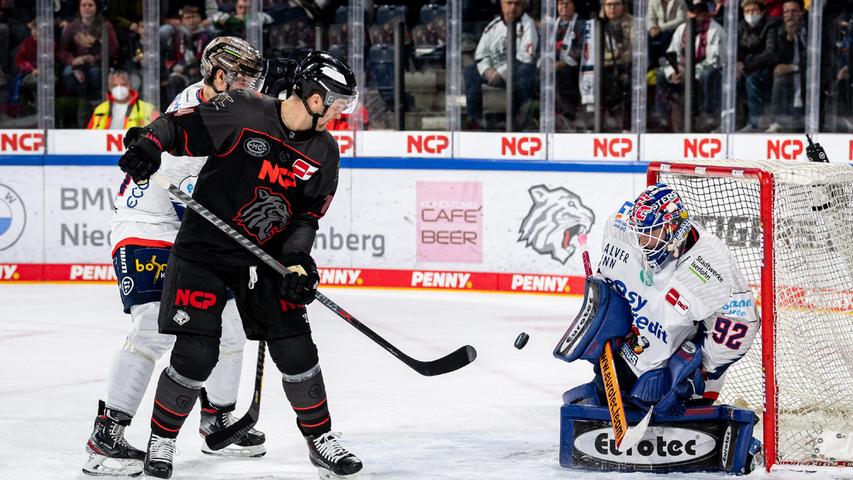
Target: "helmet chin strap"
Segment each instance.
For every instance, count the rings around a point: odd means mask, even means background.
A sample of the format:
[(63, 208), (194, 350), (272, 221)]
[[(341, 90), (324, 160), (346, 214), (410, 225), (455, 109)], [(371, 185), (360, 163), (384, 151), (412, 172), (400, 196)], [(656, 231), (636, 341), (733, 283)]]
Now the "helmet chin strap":
[(328, 110), (329, 106), (325, 105), (322, 112), (318, 114), (311, 111), (308, 104), (306, 99), (302, 99), (302, 102), (305, 108), (307, 113), (312, 117), (312, 125), (311, 129), (315, 131), (320, 118), (324, 117)]

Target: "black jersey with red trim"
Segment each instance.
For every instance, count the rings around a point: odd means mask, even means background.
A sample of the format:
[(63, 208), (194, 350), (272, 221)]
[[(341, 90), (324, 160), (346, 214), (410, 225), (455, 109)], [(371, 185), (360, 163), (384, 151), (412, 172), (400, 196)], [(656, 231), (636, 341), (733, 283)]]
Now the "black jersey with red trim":
[[(195, 108), (180, 110), (156, 120), (146, 128), (161, 141), (164, 150), (177, 155), (210, 156), (198, 176), (193, 198), (275, 258), (293, 251), (310, 252), (319, 220), (326, 212), (336, 191), (339, 168), (339, 153), (337, 143), (327, 131), (290, 131), (281, 119), (281, 101), (249, 91), (236, 90), (226, 92)], [(259, 263), (254, 256), (194, 211), (188, 209), (172, 249), (178, 256), (198, 261), (231, 265), (250, 265)]]

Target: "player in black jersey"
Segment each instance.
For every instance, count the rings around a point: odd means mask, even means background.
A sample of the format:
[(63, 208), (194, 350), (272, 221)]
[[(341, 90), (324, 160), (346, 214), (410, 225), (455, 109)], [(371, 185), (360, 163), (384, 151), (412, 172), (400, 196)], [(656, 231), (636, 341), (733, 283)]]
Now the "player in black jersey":
[(195, 199), (284, 265), (306, 272), (281, 277), (195, 212), (188, 209), (175, 242), (166, 275), (159, 319), (159, 331), (177, 335), (169, 365), (161, 374), (156, 392), (145, 469), (146, 474), (166, 479), (171, 476), (175, 438), (217, 359), (226, 287), (234, 292), (247, 339), (266, 340), (272, 357), (283, 376), (284, 391), (296, 414), (298, 427), (308, 443), (310, 461), (322, 470), (320, 475), (345, 477), (361, 470), (362, 462), (340, 444), (331, 431), (331, 421), (316, 347), (312, 339), (305, 306), (314, 299), (320, 275), (310, 254), (319, 219), (325, 214), (337, 189), (339, 162), (338, 145), (324, 127), (332, 119), (353, 111), (358, 102), (355, 76), (345, 63), (326, 52), (314, 51), (298, 64), (291, 96), (284, 101), (243, 90), (225, 92), (204, 104), (160, 117), (137, 134), (118, 165), (136, 181), (144, 181), (158, 169), (162, 150), (181, 155), (210, 155), (196, 182)]

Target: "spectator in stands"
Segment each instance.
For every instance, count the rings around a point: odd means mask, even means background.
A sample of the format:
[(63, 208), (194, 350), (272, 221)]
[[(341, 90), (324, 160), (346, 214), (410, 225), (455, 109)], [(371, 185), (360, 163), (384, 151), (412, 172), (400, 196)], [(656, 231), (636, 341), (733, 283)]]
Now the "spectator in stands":
[[(249, 0), (237, 0), (234, 9), (234, 13), (229, 13), (221, 10), (212, 19), (213, 25), (218, 31), (219, 35), (237, 36), (245, 39), (245, 26), (248, 12)], [(263, 25), (271, 24), (273, 20), (267, 13), (260, 12), (261, 22)]]
[(103, 18), (99, 11), (101, 6), (94, 0), (80, 0), (78, 13), (77, 17), (66, 25), (62, 32), (59, 44), (58, 58), (62, 66), (62, 84), (65, 94), (74, 97), (92, 100), (99, 99), (101, 95), (101, 70), (102, 34), (106, 32), (106, 39), (108, 43), (108, 54), (110, 59), (117, 58), (119, 49), (117, 37), (111, 23)]
[(0, 0), (0, 71), (0, 79), (6, 73), (10, 72), (10, 64), (11, 56), (15, 48), (27, 37), (29, 30), (26, 24), (34, 18), (34, 14), (35, 2), (31, 0)]
[(634, 36), (633, 16), (626, 11), (625, 0), (604, 0), (600, 16), (604, 21), (605, 34), (603, 78), (605, 87), (603, 97), (603, 101), (605, 128), (609, 130), (626, 131), (630, 128), (630, 101), (631, 97), (630, 84), (631, 78), (632, 44)]
[(139, 93), (131, 87), (129, 74), (125, 71), (117, 70), (110, 74), (109, 83), (110, 90), (107, 94), (107, 99), (96, 107), (88, 123), (87, 129), (97, 129), (126, 130), (131, 127), (138, 126), (145, 126), (159, 115), (153, 105), (139, 99)]
[(683, 0), (650, 0), (646, 16), (646, 26), (648, 30), (649, 38), (649, 53), (650, 51), (649, 65), (653, 67), (658, 65), (658, 59), (663, 56), (665, 51), (671, 43), (673, 33), (677, 27), (684, 22), (686, 15), (686, 2)]
[[(722, 27), (712, 18), (706, 0), (690, 0), (687, 15), (688, 19), (695, 19), (694, 62), (695, 67), (694, 78), (698, 81), (701, 92), (701, 114), (698, 126), (698, 131), (707, 131), (716, 128), (720, 110), (722, 59), (723, 40), (725, 33)], [(681, 121), (675, 122), (671, 120), (674, 105), (682, 102), (685, 67), (685, 51), (686, 23), (682, 23), (675, 31), (667, 51), (667, 64), (658, 69), (655, 96), (654, 116), (660, 123), (661, 129), (667, 131), (672, 126), (680, 131)], [(681, 119), (679, 114), (675, 119)]]
[(766, 131), (772, 133), (783, 131), (804, 131), (805, 80), (807, 49), (807, 32), (801, 0), (786, 0), (783, 4), (783, 28), (778, 29), (776, 65), (773, 70), (772, 104), (772, 115), (773, 121)]
[(141, 85), (142, 53), (142, 39), (144, 31), (143, 24), (143, 4), (142, 0), (111, 1), (107, 13), (110, 21), (115, 29), (119, 45), (119, 55), (116, 67), (127, 71), (131, 76), (131, 84), (136, 85)]
[(778, 22), (775, 18), (764, 16), (762, 0), (742, 0), (743, 18), (738, 27), (738, 44), (736, 73), (740, 91), (745, 88), (747, 104), (747, 124), (739, 131), (744, 132), (753, 132), (758, 131), (762, 125), (765, 104), (769, 103), (772, 86), (772, 70), (775, 65)]
[(37, 48), (38, 28), (35, 20), (31, 20), (27, 25), (30, 30), (30, 36), (25, 38), (19, 46), (15, 56), (15, 71), (16, 77), (13, 83), (12, 93), (9, 97), (9, 103), (12, 104), (14, 100), (14, 90), (16, 84), (18, 89), (17, 110), (16, 114), (23, 115), (27, 115), (35, 113), (35, 109), (38, 73), (37, 56), (38, 49)]
[(486, 83), (491, 87), (505, 88), (506, 83), (505, 77), (508, 69), (506, 49), (507, 22), (516, 21), (516, 52), (515, 75), (513, 81), (513, 104), (519, 106), (531, 100), (536, 87), (536, 50), (538, 43), (538, 34), (536, 25), (533, 20), (525, 11), (527, 5), (526, 0), (501, 0), (501, 15), (487, 25), (479, 41), (475, 52), (474, 63), (466, 67), (464, 75), (466, 88), (467, 112), (473, 129), (484, 128), (482, 83)]
[(555, 114), (567, 123), (566, 128), (573, 130), (578, 106), (580, 102), (579, 81), (579, 72), (580, 58), (583, 42), (584, 19), (576, 12), (574, 0), (558, 0), (556, 6), (557, 10), (556, 41), (556, 58), (555, 71), (556, 103)]
[(166, 40), (166, 45), (160, 45), (166, 48), (165, 65), (169, 73), (166, 87), (166, 98), (173, 98), (189, 85), (201, 79), (200, 68), (201, 54), (211, 38), (209, 31), (201, 26), (203, 21), (200, 7), (191, 4), (183, 6), (179, 12), (181, 26), (173, 30), (171, 37), (165, 37), (161, 27), (161, 41)]
[(835, 46), (823, 50), (821, 56), (821, 105), (820, 112), (823, 119), (820, 131), (853, 133), (853, 75), (853, 56), (850, 51), (853, 46), (853, 4), (840, 5), (829, 3), (823, 13), (822, 44)]

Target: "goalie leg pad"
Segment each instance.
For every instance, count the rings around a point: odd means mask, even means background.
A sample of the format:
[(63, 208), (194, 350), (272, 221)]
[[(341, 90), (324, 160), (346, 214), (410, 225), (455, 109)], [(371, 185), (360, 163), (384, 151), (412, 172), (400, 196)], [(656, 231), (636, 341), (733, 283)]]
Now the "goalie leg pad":
[(603, 279), (595, 277), (588, 277), (586, 281), (583, 307), (578, 314), (554, 350), (554, 356), (567, 362), (571, 362), (580, 359), (588, 360), (594, 364), (598, 362), (606, 342), (613, 340), (620, 340), (628, 333), (633, 320), (630, 306), (627, 301), (607, 284)]
[[(752, 456), (759, 450), (759, 442), (751, 437), (756, 419), (752, 411), (724, 405), (698, 408), (688, 408), (683, 416), (675, 417), (655, 416), (642, 440), (633, 447), (623, 452), (617, 448), (607, 407), (590, 405), (578, 400), (590, 395), (594, 388), (587, 384), (566, 392), (563, 399), (574, 401), (561, 406), (560, 465), (566, 468), (586, 470), (631, 472), (640, 471), (660, 473), (675, 472), (717, 471), (737, 474), (750, 473)], [(637, 409), (628, 409), (625, 414), (630, 425), (636, 425), (646, 412)]]

